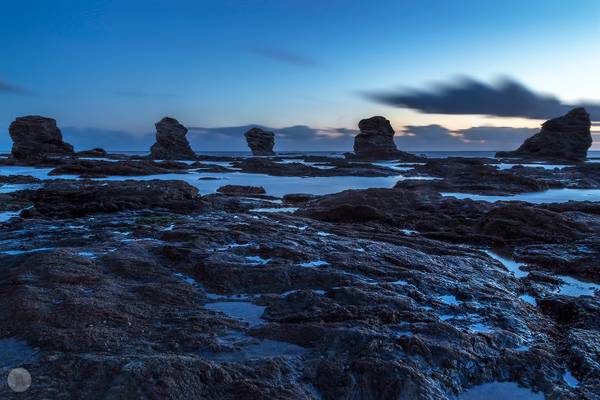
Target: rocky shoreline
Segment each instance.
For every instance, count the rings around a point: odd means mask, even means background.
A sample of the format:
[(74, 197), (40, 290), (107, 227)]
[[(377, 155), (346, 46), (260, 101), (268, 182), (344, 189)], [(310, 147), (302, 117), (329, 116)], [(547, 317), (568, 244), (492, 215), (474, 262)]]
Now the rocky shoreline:
[[(534, 399), (599, 399), (600, 387), (600, 200), (535, 203), (520, 201), (479, 201), (448, 196), (447, 192), (505, 196), (539, 192), (550, 189), (600, 189), (600, 164), (579, 162), (556, 166), (549, 162), (530, 165), (517, 160), (458, 158), (437, 159), (393, 157), (389, 160), (364, 160), (308, 156), (218, 157), (200, 156), (184, 161), (95, 153), (0, 159), (0, 168), (43, 167), (49, 172), (43, 177), (16, 174), (0, 176), (0, 370), (5, 376), (13, 367), (27, 368), (33, 379), (27, 398), (372, 399), (459, 399), (482, 385), (501, 385)], [(271, 179), (391, 178), (398, 181), (393, 187), (346, 190), (324, 195), (302, 192), (304, 187), (291, 186), (285, 195), (275, 195), (264, 187), (223, 183), (213, 194), (188, 183), (222, 175)], [(3, 383), (0, 387), (1, 398), (20, 398)], [(257, 147), (268, 153), (269, 138)], [(172, 121), (166, 121), (181, 136), (182, 129)]]

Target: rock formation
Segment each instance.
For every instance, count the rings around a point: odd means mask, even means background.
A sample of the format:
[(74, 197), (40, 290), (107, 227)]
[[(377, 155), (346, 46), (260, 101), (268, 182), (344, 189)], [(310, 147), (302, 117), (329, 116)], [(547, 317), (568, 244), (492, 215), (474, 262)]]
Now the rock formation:
[(100, 148), (95, 148), (88, 150), (80, 151), (76, 153), (76, 156), (81, 157), (94, 157), (103, 158), (108, 156), (108, 154), (104, 149)]
[(156, 143), (152, 145), (150, 158), (154, 159), (171, 160), (189, 160), (196, 159), (196, 155), (190, 146), (186, 138), (188, 130), (175, 119), (170, 117), (166, 117), (155, 124), (156, 128)]
[(43, 158), (47, 156), (65, 155), (69, 155), (73, 154), (73, 146), (67, 143), (63, 142), (62, 134), (56, 124), (56, 120), (40, 116), (26, 116), (17, 118), (11, 124), (9, 128), (9, 133), (13, 141), (12, 156), (18, 159), (30, 159)]
[(253, 155), (258, 156), (274, 155), (273, 149), (274, 145), (274, 133), (255, 127), (246, 132), (245, 135), (248, 145), (251, 150)]
[(355, 137), (354, 146), (354, 154), (347, 154), (347, 158), (370, 159), (400, 159), (408, 161), (413, 161), (419, 158), (411, 154), (404, 152), (398, 150), (393, 139), (395, 133), (389, 121), (385, 117), (379, 116), (375, 116), (370, 118), (361, 120), (359, 124), (360, 133)]
[(590, 131), (591, 126), (590, 117), (584, 108), (575, 108), (563, 116), (549, 120), (542, 124), (542, 128), (540, 132), (525, 140), (523, 144), (517, 149), (513, 151), (505, 151), (496, 153), (496, 157), (515, 157), (531, 159), (569, 161), (584, 161), (587, 156), (587, 151), (592, 143), (592, 139)]

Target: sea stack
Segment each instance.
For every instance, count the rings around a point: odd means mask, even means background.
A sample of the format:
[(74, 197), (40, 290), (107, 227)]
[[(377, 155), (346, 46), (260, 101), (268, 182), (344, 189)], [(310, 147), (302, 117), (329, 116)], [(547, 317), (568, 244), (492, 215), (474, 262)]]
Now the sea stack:
[(513, 151), (504, 151), (496, 153), (496, 157), (515, 157), (536, 160), (545, 160), (568, 161), (574, 162), (583, 161), (587, 158), (587, 152), (592, 143), (590, 117), (584, 108), (574, 108), (565, 115), (557, 118), (551, 119), (543, 123), (541, 131), (529, 138), (517, 149)]
[(398, 150), (393, 139), (395, 133), (389, 121), (385, 117), (379, 116), (375, 116), (370, 118), (361, 120), (358, 124), (360, 133), (355, 136), (354, 147), (354, 154), (346, 154), (347, 158), (368, 159), (378, 160), (389, 159), (399, 159), (411, 161), (419, 158), (411, 154)]
[(245, 137), (248, 145), (252, 152), (253, 156), (263, 156), (274, 155), (273, 149), (274, 145), (274, 138), (275, 136), (273, 132), (266, 131), (260, 128), (255, 127), (249, 130), (245, 133)]
[(63, 141), (61, 130), (57, 127), (55, 119), (39, 116), (25, 116), (16, 118), (11, 124), (9, 128), (9, 134), (13, 141), (12, 152), (12, 156), (17, 159), (35, 159), (44, 158), (48, 156), (61, 156), (73, 154), (73, 146)]
[(152, 145), (150, 158), (154, 159), (167, 160), (193, 160), (197, 158), (195, 153), (191, 148), (186, 138), (188, 130), (174, 118), (166, 117), (155, 124), (156, 130), (156, 143)]

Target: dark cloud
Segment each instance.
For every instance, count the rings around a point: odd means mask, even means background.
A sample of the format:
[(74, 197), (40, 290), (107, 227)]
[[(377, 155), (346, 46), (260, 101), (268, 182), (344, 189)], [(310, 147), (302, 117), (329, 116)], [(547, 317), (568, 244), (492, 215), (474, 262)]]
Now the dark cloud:
[(31, 94), (26, 90), (20, 87), (6, 82), (0, 81), (0, 93), (4, 93), (20, 95), (24, 95)]
[(520, 117), (536, 119), (547, 119), (559, 116), (577, 106), (585, 106), (595, 120), (600, 120), (600, 103), (576, 104), (567, 104), (561, 101), (555, 96), (537, 93), (531, 90), (524, 85), (510, 78), (505, 78), (494, 84), (489, 84), (469, 78), (460, 78), (456, 83), (439, 85), (429, 90), (420, 90), (410, 89), (395, 91), (366, 93), (368, 98), (381, 103), (398, 107), (414, 109), (424, 113), (449, 114), (478, 114), (505, 117)]
[[(243, 134), (252, 127), (258, 126), (276, 133), (276, 151), (351, 151), (357, 130), (344, 128), (318, 129), (303, 125), (280, 128), (274, 128), (258, 125), (245, 125), (215, 128), (190, 127), (187, 137), (192, 147), (197, 151), (248, 151), (247, 145)], [(445, 151), (511, 150), (517, 148), (525, 139), (538, 131), (538, 129), (482, 126), (454, 131), (439, 125), (428, 125), (424, 126), (407, 126), (395, 136), (395, 141), (400, 149), (414, 152), (440, 150)], [(115, 130), (96, 128), (61, 127), (65, 140), (74, 145), (77, 150), (99, 147), (114, 151), (147, 151), (154, 142), (156, 136), (152, 128), (145, 133), (136, 133), (123, 130)], [(0, 138), (0, 149), (9, 150), (12, 143), (6, 131)], [(595, 143), (600, 143), (600, 134), (594, 134), (593, 138)]]
[(322, 64), (311, 58), (288, 51), (280, 49), (270, 48), (254, 48), (249, 51), (255, 54), (275, 61), (296, 66), (312, 68), (321, 68)]
[(411, 151), (442, 150), (458, 151), (467, 150), (481, 151), (486, 150), (510, 150), (516, 148), (528, 137), (539, 131), (538, 129), (482, 126), (452, 131), (440, 125), (427, 125), (425, 126), (406, 126), (402, 132), (394, 139), (400, 149)]

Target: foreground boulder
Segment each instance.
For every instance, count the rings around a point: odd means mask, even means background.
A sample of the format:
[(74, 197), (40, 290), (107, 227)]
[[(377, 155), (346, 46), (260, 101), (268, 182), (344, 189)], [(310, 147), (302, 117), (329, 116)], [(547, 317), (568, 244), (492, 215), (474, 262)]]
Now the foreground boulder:
[(587, 152), (592, 143), (592, 139), (590, 131), (591, 124), (589, 115), (584, 108), (575, 108), (565, 115), (560, 117), (549, 120), (544, 123), (540, 132), (527, 139), (517, 150), (500, 152), (496, 153), (496, 157), (516, 157), (532, 159), (567, 161), (584, 161), (587, 157)]
[(44, 158), (48, 156), (60, 156), (73, 154), (73, 146), (63, 141), (61, 130), (57, 127), (55, 119), (38, 116), (17, 117), (11, 124), (9, 128), (9, 133), (13, 141), (12, 152), (12, 157), (19, 159), (35, 159)]
[(398, 150), (393, 140), (395, 132), (391, 126), (390, 121), (381, 116), (375, 116), (370, 118), (361, 120), (359, 124), (360, 133), (355, 137), (354, 146), (354, 154), (347, 154), (347, 158), (372, 159), (400, 159), (408, 161), (417, 161), (419, 157)]
[(246, 132), (245, 135), (248, 145), (251, 150), (253, 155), (258, 156), (274, 155), (273, 149), (274, 145), (274, 133), (255, 127)]
[(192, 160), (197, 158), (190, 146), (186, 138), (188, 130), (174, 118), (166, 117), (155, 124), (156, 128), (156, 143), (152, 145), (150, 158), (154, 159), (171, 160)]

